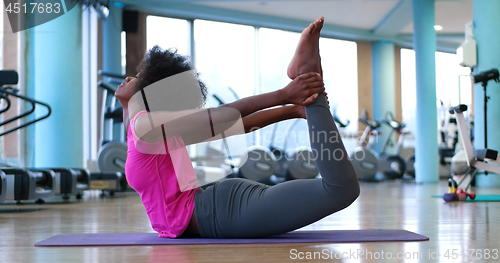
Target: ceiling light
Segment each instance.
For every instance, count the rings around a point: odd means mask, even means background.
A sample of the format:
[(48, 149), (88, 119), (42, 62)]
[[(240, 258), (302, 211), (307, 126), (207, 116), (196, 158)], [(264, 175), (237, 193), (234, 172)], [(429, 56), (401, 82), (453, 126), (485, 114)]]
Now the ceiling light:
[(434, 28), (436, 31), (440, 31), (444, 29), (443, 28), (441, 25), (435, 25)]

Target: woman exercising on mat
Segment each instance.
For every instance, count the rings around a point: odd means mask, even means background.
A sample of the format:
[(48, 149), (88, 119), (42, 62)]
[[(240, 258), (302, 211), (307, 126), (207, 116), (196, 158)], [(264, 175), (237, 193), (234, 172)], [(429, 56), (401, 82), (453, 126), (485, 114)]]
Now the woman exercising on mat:
[[(319, 52), (319, 38), (324, 19), (320, 17), (303, 30), (296, 52), (286, 72), (292, 80), (286, 87), (274, 92), (253, 96), (215, 108), (195, 111), (190, 109), (201, 109), (207, 94), (205, 86), (200, 82), (198, 88), (202, 95), (201, 99), (185, 106), (180, 117), (168, 111), (155, 111), (153, 103), (146, 98), (145, 87), (168, 77), (177, 76), (192, 69), (186, 58), (168, 50), (164, 51), (156, 47), (151, 49), (139, 67), (139, 74), (135, 78), (129, 77), (118, 88), (115, 95), (124, 108), (124, 121), (127, 132), (128, 155), (126, 163), (126, 175), (130, 184), (140, 195), (153, 228), (160, 236), (173, 238), (181, 236), (216, 238), (242, 238), (265, 237), (285, 233), (305, 226), (345, 208), (355, 201), (360, 192), (358, 181), (330, 112), (324, 90)], [(289, 181), (273, 186), (269, 186), (246, 179), (234, 178), (223, 180), (201, 187), (179, 176), (181, 170), (192, 176), (194, 173), (190, 162), (184, 162), (188, 157), (184, 145), (201, 142), (198, 137), (186, 135), (200, 133), (201, 122), (208, 123), (209, 138), (221, 134), (232, 135), (228, 128), (237, 122), (238, 117), (246, 133), (283, 120), (294, 118), (307, 118), (312, 152), (316, 152), (315, 161), (322, 178)], [(170, 89), (165, 88), (168, 96), (177, 98)], [(133, 97), (138, 94), (141, 99), (133, 103)], [(294, 104), (284, 107), (274, 107), (285, 104)], [(150, 92), (150, 98), (158, 93)]]

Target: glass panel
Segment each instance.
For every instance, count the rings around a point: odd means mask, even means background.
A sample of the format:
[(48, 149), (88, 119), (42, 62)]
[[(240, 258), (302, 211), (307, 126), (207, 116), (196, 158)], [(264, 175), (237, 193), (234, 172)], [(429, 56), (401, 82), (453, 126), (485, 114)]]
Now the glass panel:
[(122, 31), (121, 34), (121, 66), (122, 74), (126, 74), (126, 35), (125, 31)]
[(415, 51), (408, 49), (401, 49), (401, 95), (402, 113), (403, 121), (406, 125), (406, 128), (410, 130), (413, 135), (415, 134), (416, 130), (416, 80), (415, 57)]
[(172, 48), (177, 49), (179, 54), (186, 55), (190, 55), (189, 48), (189, 25), (187, 20), (170, 18), (155, 16), (148, 16), (146, 21), (147, 33), (147, 50), (151, 49), (155, 45), (159, 45), (163, 49), (168, 49)]
[[(232, 24), (200, 20), (195, 20), (194, 24), (195, 32), (196, 68), (200, 72), (202, 80), (208, 85), (210, 93), (218, 96), (226, 103), (231, 102), (239, 98), (247, 97), (255, 94), (255, 60), (254, 27)], [(229, 88), (233, 89), (235, 93), (231, 92)]]

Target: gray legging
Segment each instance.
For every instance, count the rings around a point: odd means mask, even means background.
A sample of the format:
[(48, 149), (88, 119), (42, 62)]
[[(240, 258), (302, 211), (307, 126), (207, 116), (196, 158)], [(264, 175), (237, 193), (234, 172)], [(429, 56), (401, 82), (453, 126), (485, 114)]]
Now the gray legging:
[(314, 179), (306, 179), (289, 181), (273, 186), (269, 186), (249, 180), (236, 178), (228, 179), (198, 190), (195, 196), (195, 214), (200, 236), (210, 238), (242, 238), (263, 237), (285, 233), (302, 227), (317, 221), (348, 206), (359, 196), (360, 190), (356, 174), (341, 140), (328, 107), (324, 94), (320, 94), (314, 102), (306, 107), (306, 111), (311, 147), (315, 161), (322, 178)]

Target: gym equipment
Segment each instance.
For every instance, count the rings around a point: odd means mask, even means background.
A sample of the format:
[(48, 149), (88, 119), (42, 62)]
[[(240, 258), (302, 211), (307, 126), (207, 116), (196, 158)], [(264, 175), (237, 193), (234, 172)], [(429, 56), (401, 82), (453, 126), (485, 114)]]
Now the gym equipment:
[(404, 230), (392, 229), (377, 229), (373, 230), (324, 230), (302, 231), (293, 231), (283, 234), (265, 238), (193, 238), (158, 238), (158, 233), (95, 233), (73, 234), (60, 234), (41, 241), (35, 244), (35, 247), (86, 246), (120, 246), (141, 245), (145, 246), (156, 245), (168, 245), (219, 244), (256, 244), (297, 243), (347, 243), (374, 242), (419, 241), (425, 241), (430, 239), (428, 237)]
[[(7, 191), (13, 189), (14, 193), (12, 193), (8, 199), (19, 201), (23, 200), (38, 199), (40, 203), (43, 198), (58, 194), (63, 195), (63, 199), (68, 199), (70, 194), (75, 193), (80, 200), (83, 191), (89, 189), (89, 179), (88, 172), (82, 169), (49, 168), (41, 169), (20, 169), (7, 167), (2, 169), (8, 172), (6, 178), (9, 185)], [(10, 101), (9, 96), (15, 97), (24, 101), (30, 104), (32, 108), (27, 111), (0, 123), (0, 126), (7, 124), (32, 114), (35, 110), (35, 105), (41, 105), (47, 108), (47, 114), (33, 120), (24, 123), (1, 133), (1, 136), (33, 124), (50, 116), (51, 110), (50, 106), (44, 103), (18, 94), (18, 90), (13, 88), (0, 86), (0, 95), (10, 106)], [(0, 84), (17, 84), (18, 80), (18, 74), (14, 71), (0, 71)], [(35, 178), (30, 178), (30, 176), (38, 176)], [(7, 79), (1, 79), (3, 75)]]
[(96, 190), (102, 190), (103, 192), (100, 196), (104, 196), (104, 191), (109, 192), (109, 195), (113, 196), (115, 192), (121, 192), (127, 190), (128, 184), (123, 174), (119, 172), (101, 172), (97, 173), (93, 171), (90, 175), (90, 182), (89, 189)]
[(98, 155), (98, 165), (99, 169), (103, 172), (109, 172), (118, 171), (124, 174), (125, 170), (125, 164), (127, 156), (127, 146), (125, 143), (118, 141), (113, 141), (105, 144), (100, 148)]
[[(36, 199), (38, 203), (43, 203), (45, 198), (54, 196), (55, 192), (54, 172), (50, 170), (30, 170), (6, 167), (1, 167), (1, 171), (6, 175), (2, 178), (2, 200), (14, 200), (19, 203), (24, 200), (31, 200)], [(10, 105), (10, 100), (9, 96), (15, 97), (25, 102), (31, 106), (30, 109), (18, 115), (8, 119), (0, 123), (0, 127), (4, 125), (8, 124), (32, 114), (35, 110), (36, 105), (41, 105), (47, 109), (47, 113), (40, 117), (30, 121), (26, 121), (14, 127), (0, 133), (0, 137), (7, 134), (33, 124), (50, 116), (51, 112), (50, 106), (42, 102), (18, 94), (19, 90), (9, 87), (4, 87), (5, 84), (18, 84), (19, 76), (16, 71), (8, 70), (0, 70), (0, 93), (2, 98)], [(4, 107), (3, 112), (7, 111)], [(3, 191), (4, 186), (6, 191)]]
[(14, 85), (18, 83), (19, 79), (18, 73), (16, 71), (12, 70), (0, 70), (0, 87), (1, 87), (7, 84), (10, 85)]
[(4, 108), (0, 110), (0, 114), (3, 114), (1, 113), (5, 112), (10, 109), (11, 103), (7, 96), (6, 96), (2, 94), (0, 94), (0, 101), (5, 101), (5, 106)]
[(477, 195), (473, 192), (471, 192), (469, 193), (460, 188), (456, 190), (458, 191), (457, 192), (458, 198), (461, 201), (465, 201), (467, 198), (468, 197), (472, 200), (474, 200), (476, 196)]
[[(0, 170), (0, 203), (3, 203), (5, 199), (6, 195), (6, 189), (7, 185), (6, 180), (6, 176), (4, 172)], [(0, 114), (8, 110), (9, 109), (11, 104), (10, 101), (7, 96), (5, 96), (2, 94), (0, 94), (0, 104), (3, 100), (4, 101), (6, 106), (1, 110), (0, 109)]]
[(468, 135), (468, 131), (467, 126), (463, 112), (467, 111), (467, 105), (460, 105), (450, 109), (450, 114), (455, 114), (458, 125), (459, 134), (463, 145), (467, 162), (469, 169), (462, 178), (457, 185), (458, 188), (463, 182), (467, 178), (469, 178), (468, 182), (463, 189), (467, 191), (471, 185), (474, 179), (477, 172), (477, 169), (484, 170), (486, 175), (487, 172), (492, 172), (500, 175), (500, 159), (498, 159), (498, 151), (489, 149), (473, 149), (471, 141)]
[(340, 120), (337, 116), (337, 115), (334, 114), (333, 117), (334, 121), (337, 125), (339, 129), (342, 129), (347, 127), (350, 123), (350, 122), (348, 119), (345, 123)]
[(462, 175), (468, 172), (469, 167), (467, 162), (467, 158), (464, 150), (459, 150), (451, 159), (451, 175), (453, 176)]
[[(371, 180), (375, 179), (375, 176), (379, 169), (378, 167), (379, 159), (378, 155), (372, 148), (375, 138), (379, 135), (377, 130), (381, 124), (374, 120), (369, 119), (365, 110), (363, 116), (359, 118), (359, 121), (367, 125), (361, 136), (357, 145), (354, 149), (350, 156), (353, 165), (356, 171), (357, 176), (359, 180)], [(370, 137), (368, 143), (367, 141), (368, 135)]]
[(406, 171), (405, 169), (406, 174), (407, 174), (412, 177), (415, 177), (415, 155), (412, 155), (406, 162)]
[[(500, 202), (500, 195), (491, 195), (487, 194), (479, 195), (481, 194), (476, 194), (474, 198), (474, 199), (469, 198), (462, 201), (467, 202)], [(432, 195), (433, 198), (443, 198), (443, 195)], [(458, 199), (458, 196), (457, 197)]]
[[(445, 115), (444, 120), (440, 120), (442, 124), (441, 133), (441, 139), (442, 141), (439, 148), (440, 161), (440, 165), (444, 167), (448, 168), (449, 172), (445, 177), (451, 177), (463, 175), (467, 172), (469, 167), (467, 163), (467, 159), (464, 151), (461, 146), (463, 145), (458, 145), (458, 130), (457, 121), (454, 115), (450, 114), (449, 110), (453, 107), (450, 106), (441, 108), (446, 112), (441, 115)], [(472, 131), (473, 123), (468, 120), (467, 116), (464, 116), (468, 123), (470, 128), (469, 130)], [(470, 131), (471, 137), (471, 142), (473, 137)], [(440, 173), (440, 177), (441, 176), (445, 175)]]
[[(33, 120), (25, 122), (15, 127), (9, 129), (0, 133), (0, 136), (2, 136), (35, 123), (49, 117), (51, 114), (51, 107), (47, 104), (18, 94), (19, 90), (11, 87), (3, 87), (3, 85), (8, 84), (12, 84), (14, 85), (18, 83), (19, 77), (16, 71), (7, 70), (7, 71), (0, 70), (0, 96), (6, 101), (10, 109), (10, 101), (9, 96), (12, 96), (22, 100), (30, 104), (31, 108), (28, 110), (18, 115), (8, 119), (2, 122), (0, 122), (0, 126), (2, 126), (10, 123), (32, 114), (35, 110), (36, 105), (44, 106), (47, 110), (46, 114)], [(8, 109), (2, 109), (6, 111)]]
[(90, 175), (88, 171), (84, 169), (76, 168), (50, 168), (45, 170), (52, 170), (55, 174), (54, 180), (55, 184), (54, 192), (56, 195), (60, 194), (64, 200), (69, 199), (69, 195), (75, 193), (77, 199), (81, 199), (83, 195), (83, 191), (88, 190), (90, 185)]
[(127, 156), (127, 145), (125, 141), (125, 132), (123, 126), (123, 109), (114, 96), (116, 87), (127, 77), (123, 75), (109, 72), (99, 71), (99, 74), (106, 80), (98, 81), (98, 88), (102, 90), (101, 125), (100, 129), (101, 143), (101, 147), (98, 153), (98, 159), (97, 164), (100, 172), (92, 172), (90, 175), (90, 189), (95, 189), (104, 191), (108, 191), (110, 195), (114, 195), (115, 191), (121, 192), (126, 190), (128, 186), (125, 175), (125, 164)]
[[(405, 124), (395, 121), (394, 117), (389, 111), (381, 121), (386, 124), (390, 126), (392, 130), (388, 135), (385, 140), (382, 152), (379, 157), (379, 168), (382, 173), (389, 179), (394, 179), (401, 178), (405, 174), (406, 168), (406, 162), (400, 154), (400, 151), (403, 145), (404, 141), (404, 135), (409, 134), (409, 131), (404, 130)], [(391, 137), (394, 132), (398, 132), (399, 137), (393, 154), (388, 154), (386, 151), (388, 145)]]
[(448, 181), (449, 191), (443, 195), (443, 199), (447, 202), (460, 201), (465, 201), (468, 197), (472, 200), (476, 199), (476, 194), (473, 192), (467, 192), (461, 188), (458, 188), (459, 183), (458, 185), (457, 183), (454, 179), (450, 178)]
[(7, 188), (7, 181), (6, 176), (4, 172), (0, 170), (0, 203), (3, 203), (5, 201)]
[(7, 188), (5, 198), (7, 200), (15, 200), (18, 204), (25, 200), (31, 200), (35, 199), (37, 203), (44, 203), (44, 198), (54, 197), (55, 191), (55, 181), (54, 179), (55, 175), (53, 171), (49, 170), (31, 170), (12, 168), (0, 168), (5, 173), (6, 177)]
[(273, 133), (271, 139), (271, 143), (269, 147), (270, 150), (276, 158), (276, 167), (275, 174), (276, 178), (272, 178), (277, 182), (280, 182), (284, 180), (307, 179), (317, 178), (319, 172), (313, 159), (313, 154), (309, 147), (303, 146), (290, 150), (288, 150), (288, 140), (290, 133), (293, 129), (301, 120), (299, 119), (294, 119), (288, 126), (285, 133), (283, 149), (278, 148), (272, 143), (274, 143), (276, 131), (279, 124), (277, 122), (273, 128)]
[(103, 91), (101, 116), (101, 147), (98, 154), (98, 166), (101, 172), (121, 172), (123, 175), (125, 171), (125, 165), (127, 153), (127, 146), (124, 140), (125, 133), (122, 127), (123, 119), (123, 109), (114, 96), (116, 89), (114, 86), (118, 86), (126, 76), (100, 71), (99, 74), (107, 78), (107, 81), (100, 81), (97, 86)]
[(2, 188), (2, 199), (14, 200), (20, 203), (20, 201), (37, 199), (37, 203), (43, 203), (43, 198), (47, 198), (56, 195), (61, 195), (64, 200), (69, 199), (69, 195), (76, 194), (76, 199), (81, 199), (84, 191), (89, 189), (89, 185), (90, 179), (89, 174), (85, 169), (53, 168), (48, 169), (34, 168), (23, 169), (7, 167), (2, 167), (0, 171), (0, 175), (3, 174), (2, 178), (1, 187), (6, 187), (5, 191)]

